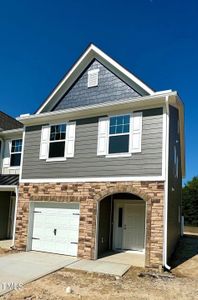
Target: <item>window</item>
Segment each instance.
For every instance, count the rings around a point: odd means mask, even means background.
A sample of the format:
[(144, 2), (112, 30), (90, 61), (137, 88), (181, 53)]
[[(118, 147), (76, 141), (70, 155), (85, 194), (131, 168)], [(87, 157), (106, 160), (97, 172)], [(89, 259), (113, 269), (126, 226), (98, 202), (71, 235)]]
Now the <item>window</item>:
[(98, 75), (99, 69), (96, 69), (88, 71), (88, 88), (98, 86)]
[(61, 124), (57, 125), (52, 125), (50, 129), (50, 133), (49, 150), (49, 158), (55, 158), (64, 157), (65, 155), (65, 151), (66, 133), (66, 124)]
[(11, 147), (11, 156), (10, 165), (11, 167), (20, 166), (21, 159), (22, 143), (22, 139), (17, 139), (19, 140), (12, 140)]
[(130, 128), (130, 115), (124, 115), (120, 116), (116, 116), (110, 117), (109, 128), (109, 154), (120, 153), (128, 153), (129, 151)]
[(121, 228), (122, 227), (123, 219), (123, 208), (119, 207), (118, 212), (118, 227)]

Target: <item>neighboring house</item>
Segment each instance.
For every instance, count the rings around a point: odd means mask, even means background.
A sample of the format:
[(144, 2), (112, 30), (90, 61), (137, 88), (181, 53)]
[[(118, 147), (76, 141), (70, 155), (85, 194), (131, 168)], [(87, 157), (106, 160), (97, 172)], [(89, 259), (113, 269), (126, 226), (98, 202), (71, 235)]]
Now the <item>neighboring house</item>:
[(171, 256), (180, 235), (181, 181), (185, 173), (184, 126), (183, 105), (177, 93), (170, 90), (159, 92), (154, 91), (134, 75), (125, 69), (95, 46), (91, 44), (64, 78), (40, 107), (35, 114), (22, 116), (18, 119), (24, 126), (22, 157), (16, 225), (15, 245), (17, 249), (44, 251), (76, 256), (89, 259), (96, 259), (111, 250), (120, 251), (130, 250), (141, 253), (147, 267), (157, 268), (162, 266), (167, 268)]
[(18, 121), (9, 116), (2, 112), (0, 112), (0, 240), (12, 240), (11, 245), (14, 243), (14, 235), (15, 227), (16, 211), (18, 191), (19, 177), (22, 145), (22, 141), (23, 125)]

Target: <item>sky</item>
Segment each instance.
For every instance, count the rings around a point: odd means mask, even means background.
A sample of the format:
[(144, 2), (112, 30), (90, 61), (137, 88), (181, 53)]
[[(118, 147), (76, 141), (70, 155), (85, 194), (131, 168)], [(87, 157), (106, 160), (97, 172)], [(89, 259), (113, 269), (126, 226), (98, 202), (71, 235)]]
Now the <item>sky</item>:
[(139, 77), (152, 88), (158, 91), (170, 89), (177, 90), (185, 105), (186, 176), (185, 182), (198, 174), (198, 102), (197, 98), (198, 78), (198, 0), (116, 0), (75, 1), (51, 0), (14, 0), (0, 1), (0, 110), (5, 112), (15, 117), (23, 113), (33, 113), (45, 99), (89, 44), (93, 43), (118, 62)]

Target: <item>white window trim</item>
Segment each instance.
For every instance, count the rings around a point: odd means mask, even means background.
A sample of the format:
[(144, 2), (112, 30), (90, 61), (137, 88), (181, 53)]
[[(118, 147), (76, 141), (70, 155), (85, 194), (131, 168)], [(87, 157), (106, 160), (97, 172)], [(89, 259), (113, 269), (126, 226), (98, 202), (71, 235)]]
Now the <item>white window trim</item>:
[[(127, 112), (125, 113), (113, 115), (113, 114), (108, 115), (109, 124), (108, 125), (108, 129), (107, 146), (107, 155), (104, 157), (108, 158), (125, 157), (130, 157), (132, 156), (132, 152), (130, 151), (131, 147), (131, 143), (132, 127), (132, 117), (133, 113), (127, 113)], [(109, 153), (109, 137), (111, 136), (126, 135), (128, 134), (129, 136), (129, 143), (128, 152), (120, 153)], [(123, 133), (110, 135), (110, 118), (113, 117), (126, 116), (124, 115), (129, 115), (130, 119), (129, 133)]]
[[(65, 161), (67, 159), (66, 156), (66, 142), (67, 134), (66, 136), (68, 122), (61, 122), (57, 123), (53, 123), (49, 124), (49, 132), (48, 149), (48, 153), (47, 157), (46, 162), (50, 162)], [(50, 143), (58, 142), (62, 142), (64, 141), (65, 143), (64, 156), (62, 157), (49, 157), (50, 145)], [(63, 125), (63, 123), (66, 127), (65, 135), (65, 139), (54, 141), (50, 141), (51, 128), (52, 126)]]
[(10, 166), (7, 168), (12, 170), (19, 169), (21, 165), (21, 160), (20, 161), (20, 165), (16, 166), (11, 166), (11, 155), (14, 154), (21, 154), (21, 158), (22, 160), (22, 148), (20, 152), (12, 152), (12, 142), (14, 141), (21, 140), (22, 142), (22, 146), (23, 144), (23, 140), (22, 138), (19, 138), (15, 139), (11, 139), (10, 142)]

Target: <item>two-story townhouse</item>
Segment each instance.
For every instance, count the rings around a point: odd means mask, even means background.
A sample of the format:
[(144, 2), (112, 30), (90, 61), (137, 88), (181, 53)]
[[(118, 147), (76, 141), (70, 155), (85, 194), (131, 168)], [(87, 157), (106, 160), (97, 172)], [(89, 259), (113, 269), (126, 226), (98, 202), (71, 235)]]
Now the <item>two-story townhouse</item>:
[[(15, 230), (17, 205), (18, 189), (21, 157), (22, 145), (23, 124), (13, 118), (2, 112), (0, 112), (0, 245), (14, 246), (14, 234)], [(1, 243), (1, 241), (5, 241), (5, 243)]]
[(185, 173), (184, 136), (184, 128), (183, 106), (178, 93), (171, 90), (156, 92), (92, 44), (90, 45), (34, 115), (25, 115), (18, 120), (24, 124), (22, 152), (22, 165), (20, 179), (16, 226), (15, 245), (18, 249), (52, 252), (90, 259), (96, 259), (109, 251), (129, 251), (140, 255), (146, 267), (169, 267), (168, 263), (180, 235), (181, 193), (181, 180)]

